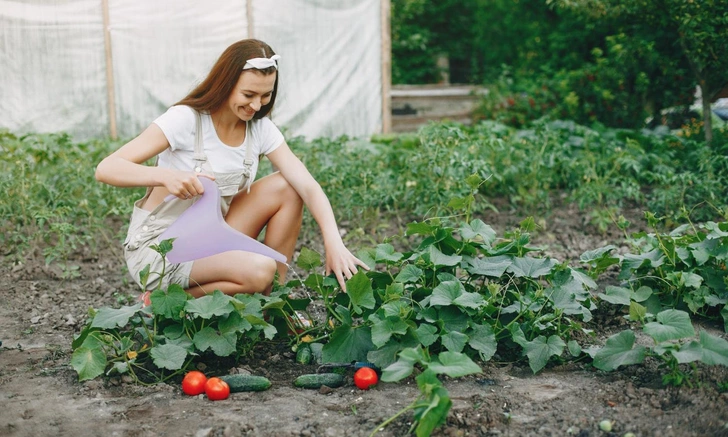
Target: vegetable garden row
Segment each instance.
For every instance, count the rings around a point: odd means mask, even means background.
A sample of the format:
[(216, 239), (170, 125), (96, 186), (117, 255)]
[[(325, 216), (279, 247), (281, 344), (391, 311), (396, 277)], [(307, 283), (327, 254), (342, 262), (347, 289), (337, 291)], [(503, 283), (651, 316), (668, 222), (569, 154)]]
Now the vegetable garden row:
[[(342, 294), (335, 279), (321, 275), (322, 257), (315, 247), (301, 247), (296, 262), (296, 276), (267, 296), (227, 296), (219, 292), (194, 300), (177, 286), (151, 293), (151, 306), (143, 308), (130, 296), (117, 307), (94, 308), (73, 343), (72, 366), (83, 380), (124, 373), (140, 383), (176, 382), (198, 362), (227, 356), (243, 361), (246, 353), (265, 341), (285, 341), (295, 351), (308, 350), (315, 362), (366, 362), (381, 370), (381, 381), (393, 383), (415, 376), (421, 395), (392, 418), (412, 410), (416, 435), (428, 435), (444, 421), (452, 403), (440, 376), (455, 378), (480, 372), (482, 364), (491, 360), (526, 363), (534, 373), (554, 364), (577, 360), (606, 372), (652, 360), (662, 363), (664, 385), (695, 384), (698, 366), (728, 365), (728, 341), (699, 327), (709, 325), (728, 332), (727, 288), (728, 227), (725, 205), (727, 161), (720, 138), (709, 148), (695, 137), (696, 124), (677, 131), (594, 130), (568, 122), (538, 122), (531, 129), (517, 130), (487, 121), (471, 127), (445, 123), (428, 125), (416, 135), (375, 138), (369, 143), (349, 138), (290, 141), (332, 199), (338, 217), (352, 229), (346, 237), (372, 271), (355, 274)], [(110, 224), (123, 222), (136, 190), (114, 190), (93, 182), (93, 171), (77, 164), (100, 158), (116, 145), (103, 142), (77, 143), (63, 135), (16, 135), (0, 132), (0, 147), (11, 165), (0, 178), (2, 231), (5, 262), (34, 255), (61, 266), (65, 275), (74, 276), (73, 254), (100, 244), (116, 244), (124, 230)], [(623, 232), (623, 241), (586, 251), (577, 259), (553, 259), (531, 243), (531, 235), (539, 229), (534, 216), (547, 211), (556, 192), (579, 205), (591, 226)], [(529, 218), (500, 234), (479, 216), (496, 208), (496, 199), (504, 200)], [(599, 338), (604, 332), (594, 321), (595, 314), (607, 311), (629, 320), (629, 328)], [(644, 230), (631, 232), (632, 224), (619, 213), (626, 203), (644, 206)], [(405, 223), (401, 229), (378, 229), (380, 217)], [(160, 257), (171, 249), (172, 240), (159, 243)], [(303, 235), (313, 232), (313, 222), (307, 216)], [(302, 316), (312, 321), (309, 326), (295, 323)]]

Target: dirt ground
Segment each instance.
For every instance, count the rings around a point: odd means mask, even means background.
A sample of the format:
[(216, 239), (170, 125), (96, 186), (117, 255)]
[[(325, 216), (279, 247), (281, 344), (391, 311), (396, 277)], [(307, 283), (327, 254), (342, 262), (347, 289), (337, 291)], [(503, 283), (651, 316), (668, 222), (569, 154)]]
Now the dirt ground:
[[(274, 385), (266, 392), (233, 394), (226, 401), (211, 402), (203, 397), (185, 397), (176, 383), (142, 387), (119, 378), (91, 380), (80, 384), (70, 365), (70, 343), (84, 322), (88, 307), (115, 306), (118, 296), (138, 294), (126, 278), (118, 247), (80, 255), (71, 262), (80, 266), (78, 279), (61, 280), (58, 268), (45, 266), (41, 259), (14, 266), (3, 264), (0, 276), (0, 341), (0, 435), (7, 436), (319, 436), (369, 436), (381, 423), (414, 400), (419, 392), (412, 381), (395, 384), (381, 383), (369, 391), (359, 391), (349, 379), (345, 387), (320, 391), (294, 388), (292, 382), (296, 375), (313, 372), (316, 368), (298, 365), (286, 344), (267, 344), (236, 366), (269, 378)], [(635, 436), (728, 436), (728, 394), (718, 391), (718, 384), (728, 382), (728, 370), (722, 367), (699, 367), (700, 387), (663, 388), (660, 369), (653, 363), (625, 368), (613, 373), (598, 372), (587, 364), (572, 364), (549, 368), (534, 376), (527, 366), (485, 362), (482, 374), (444, 382), (454, 402), (445, 425), (434, 432), (435, 436), (622, 436), (631, 431)], [(571, 208), (558, 208), (543, 222), (549, 225), (535, 235), (533, 242), (549, 246), (546, 253), (559, 259), (577, 259), (583, 251), (616, 242), (616, 235), (598, 233), (584, 222), (584, 214)], [(406, 435), (413, 417), (406, 413), (375, 435), (385, 437)], [(502, 215), (481, 218), (500, 232), (524, 218)], [(619, 317), (597, 317), (598, 323), (590, 327), (605, 333), (623, 323)], [(612, 433), (599, 430), (599, 422), (606, 419), (614, 421)]]

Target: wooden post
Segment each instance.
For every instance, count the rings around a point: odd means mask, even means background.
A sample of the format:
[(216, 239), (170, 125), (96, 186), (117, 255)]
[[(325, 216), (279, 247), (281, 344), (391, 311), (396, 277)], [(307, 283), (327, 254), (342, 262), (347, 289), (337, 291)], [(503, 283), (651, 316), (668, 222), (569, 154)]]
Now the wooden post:
[(254, 38), (254, 25), (252, 0), (246, 0), (246, 8), (247, 30), (247, 38)]
[(109, 7), (108, 0), (102, 0), (103, 25), (104, 29), (104, 40), (106, 64), (106, 82), (108, 102), (109, 120), (110, 133), (111, 139), (116, 140), (117, 138), (116, 114), (115, 107), (115, 91), (111, 43), (110, 26)]
[(381, 0), (381, 58), (382, 70), (381, 74), (382, 78), (382, 133), (386, 134), (391, 132), (392, 128), (391, 101), (391, 0)]

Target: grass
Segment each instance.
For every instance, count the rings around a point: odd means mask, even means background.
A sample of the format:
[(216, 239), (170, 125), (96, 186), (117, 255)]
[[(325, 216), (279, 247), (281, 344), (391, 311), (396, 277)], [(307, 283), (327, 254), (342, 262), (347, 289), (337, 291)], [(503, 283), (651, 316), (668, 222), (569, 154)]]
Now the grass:
[[(392, 235), (400, 230), (381, 228), (392, 223), (404, 225), (414, 219), (447, 215), (456, 209), (451, 202), (470, 200), (472, 217), (496, 208), (494, 202), (531, 213), (550, 209), (553, 192), (566, 193), (569, 201), (589, 210), (595, 225), (609, 226), (605, 217), (616, 217), (627, 201), (666, 218), (668, 227), (688, 213), (695, 222), (725, 217), (728, 188), (728, 130), (718, 128), (712, 149), (700, 141), (700, 125), (688, 126), (678, 132), (593, 129), (567, 121), (537, 122), (528, 129), (516, 130), (494, 122), (483, 121), (473, 126), (433, 122), (414, 134), (383, 136), (361, 139), (347, 138), (305, 140), (294, 138), (288, 140), (328, 195), (340, 224), (349, 230), (348, 241), (375, 243), (383, 230)], [(6, 158), (0, 180), (0, 243), (5, 249), (2, 257), (13, 261), (42, 256), (47, 263), (64, 263), (72, 254), (86, 248), (93, 250), (100, 243), (115, 245), (122, 239), (133, 201), (142, 195), (143, 189), (119, 189), (98, 183), (93, 176), (95, 164), (124, 142), (102, 141), (76, 142), (66, 133), (20, 135), (0, 130), (0, 150)], [(314, 239), (318, 230), (309, 214), (305, 217), (303, 238)], [(475, 193), (471, 184), (474, 177), (480, 182)], [(262, 165), (260, 175), (270, 171), (270, 165)]]

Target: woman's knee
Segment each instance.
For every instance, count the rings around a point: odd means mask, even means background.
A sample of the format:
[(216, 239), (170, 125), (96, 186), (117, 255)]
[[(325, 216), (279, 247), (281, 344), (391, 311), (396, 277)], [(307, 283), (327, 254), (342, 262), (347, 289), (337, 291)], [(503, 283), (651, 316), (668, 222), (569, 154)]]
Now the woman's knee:
[(277, 269), (276, 261), (271, 258), (261, 255), (254, 254), (246, 263), (246, 267), (240, 273), (239, 283), (247, 290), (262, 291), (269, 287), (273, 280)]
[(271, 175), (274, 190), (276, 191), (277, 196), (289, 205), (297, 205), (303, 208), (303, 200), (294, 188), (285, 178), (282, 174), (278, 172)]

